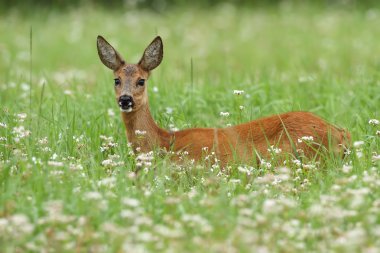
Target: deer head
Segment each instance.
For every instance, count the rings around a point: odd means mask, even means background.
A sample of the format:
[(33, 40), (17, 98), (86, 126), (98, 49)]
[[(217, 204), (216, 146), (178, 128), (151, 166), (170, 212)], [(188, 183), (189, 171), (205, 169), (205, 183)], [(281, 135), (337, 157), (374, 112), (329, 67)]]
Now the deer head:
[(98, 54), (103, 64), (112, 70), (113, 70), (115, 78), (114, 80), (116, 99), (122, 112), (128, 113), (139, 110), (143, 106), (147, 104), (147, 95), (146, 84), (151, 70), (155, 69), (161, 62), (163, 57), (163, 46), (161, 38), (158, 36), (153, 40), (145, 50), (141, 59), (137, 64), (128, 64), (121, 56), (102, 36), (97, 36), (97, 44)]

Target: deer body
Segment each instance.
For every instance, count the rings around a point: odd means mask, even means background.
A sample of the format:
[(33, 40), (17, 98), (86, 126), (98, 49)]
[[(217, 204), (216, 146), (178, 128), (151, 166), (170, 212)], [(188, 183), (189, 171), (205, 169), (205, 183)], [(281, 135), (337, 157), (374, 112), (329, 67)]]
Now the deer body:
[[(198, 161), (208, 152), (214, 152), (216, 158), (224, 164), (235, 160), (245, 162), (258, 161), (269, 158), (271, 146), (281, 150), (282, 154), (297, 154), (301, 151), (306, 157), (313, 158), (323, 151), (330, 150), (341, 153), (344, 147), (349, 141), (349, 133), (330, 124), (310, 112), (291, 112), (267, 117), (231, 127), (223, 128), (195, 128), (172, 132), (167, 131), (157, 126), (150, 113), (147, 92), (145, 86), (145, 82), (151, 71), (160, 64), (163, 54), (162, 40), (158, 36), (146, 49), (138, 64), (126, 64), (117, 51), (99, 35), (97, 43), (99, 56), (103, 63), (114, 71), (115, 77), (115, 86), (116, 98), (120, 106), (123, 121), (126, 127), (128, 140), (132, 145), (134, 150), (138, 152), (148, 152), (158, 147), (167, 151), (187, 153), (188, 159)], [(313, 140), (308, 142), (298, 140), (305, 136)]]
[[(285, 154), (294, 153), (302, 150), (306, 156), (311, 157), (322, 151), (330, 146), (334, 148), (334, 152), (339, 153), (343, 151), (343, 147), (338, 144), (346, 144), (348, 136), (346, 132), (331, 125), (315, 115), (307, 112), (292, 112), (263, 118), (246, 123), (226, 128), (193, 128), (180, 131), (172, 132), (167, 131), (157, 126), (148, 109), (129, 117), (126, 113), (121, 114), (127, 130), (127, 136), (132, 145), (134, 150), (146, 153), (158, 147), (167, 151), (180, 152), (188, 152), (188, 159), (197, 161), (203, 157), (208, 152), (215, 152), (215, 156), (223, 165), (233, 160), (245, 162), (259, 161), (262, 159), (268, 159), (270, 155), (268, 147), (272, 146), (280, 149)], [(313, 143), (299, 142), (298, 140), (305, 136), (313, 136)], [(136, 134), (136, 132), (144, 132), (144, 135)]]

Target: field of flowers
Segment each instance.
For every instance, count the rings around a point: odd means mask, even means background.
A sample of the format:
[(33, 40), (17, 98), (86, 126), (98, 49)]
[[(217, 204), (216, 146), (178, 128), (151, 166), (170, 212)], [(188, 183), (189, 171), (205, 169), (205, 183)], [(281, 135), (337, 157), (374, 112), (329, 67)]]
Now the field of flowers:
[[(229, 5), (220, 5), (211, 10), (191, 9), (175, 9), (159, 14), (144, 10), (107, 11), (89, 7), (82, 7), (64, 12), (45, 10), (26, 15), (12, 11), (0, 17), (0, 252), (305, 252), (358, 252), (375, 253), (380, 251), (380, 10), (323, 9), (304, 6), (296, 7), (284, 4), (277, 8), (239, 8)], [(178, 165), (154, 153), (135, 155), (128, 144), (113, 92), (113, 75), (99, 60), (96, 49), (97, 34), (103, 35), (131, 62), (137, 62), (146, 46), (158, 34), (164, 39), (164, 59), (160, 67), (153, 72), (148, 84), (151, 111), (159, 126), (174, 130), (190, 127), (223, 127), (282, 112), (301, 110), (314, 112), (328, 121), (350, 130), (354, 142), (344, 159), (331, 156), (322, 162), (303, 164), (296, 159), (277, 168), (267, 161), (260, 166), (252, 164), (236, 164), (223, 170), (216, 164), (211, 166), (208, 160), (198, 165)], [(280, 150), (272, 150), (274, 159)]]

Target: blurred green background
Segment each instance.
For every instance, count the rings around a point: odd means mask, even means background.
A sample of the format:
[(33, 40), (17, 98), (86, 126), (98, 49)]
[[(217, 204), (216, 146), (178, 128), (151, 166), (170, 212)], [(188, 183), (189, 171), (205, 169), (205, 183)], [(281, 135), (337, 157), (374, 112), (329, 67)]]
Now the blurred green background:
[(136, 8), (145, 8), (161, 12), (169, 9), (175, 6), (187, 6), (210, 7), (225, 3), (231, 4), (242, 7), (262, 7), (291, 4), (304, 4), (313, 5), (321, 7), (358, 8), (367, 8), (374, 5), (379, 5), (379, 1), (373, 0), (285, 0), (287, 1), (281, 0), (195, 0), (191, 1), (183, 0), (113, 0), (111, 1), (103, 0), (28, 0), (1, 0), (0, 5), (4, 7), (3, 11), (7, 11), (10, 8), (24, 8), (28, 9), (33, 8), (58, 8), (62, 11), (62, 8), (72, 8), (85, 5), (88, 5), (107, 8), (129, 8), (127, 9)]
[(115, 0), (111, 1), (103, 0), (1, 0), (0, 3), (1, 11), (5, 12), (16, 9), (25, 13), (32, 11), (30, 10), (37, 11), (40, 9), (58, 9), (61, 11), (65, 9), (77, 8), (81, 6), (90, 6), (102, 8), (122, 10), (139, 9), (146, 9), (158, 12), (168, 11), (174, 7), (179, 7), (196, 6), (200, 8), (208, 8), (220, 5), (221, 4), (229, 4), (244, 8), (275, 7), (286, 5), (312, 5), (321, 8), (343, 8), (354, 9), (356, 8), (365, 9), (380, 5), (378, 0), (292, 0), (211, 0), (195, 0), (191, 1), (183, 0)]

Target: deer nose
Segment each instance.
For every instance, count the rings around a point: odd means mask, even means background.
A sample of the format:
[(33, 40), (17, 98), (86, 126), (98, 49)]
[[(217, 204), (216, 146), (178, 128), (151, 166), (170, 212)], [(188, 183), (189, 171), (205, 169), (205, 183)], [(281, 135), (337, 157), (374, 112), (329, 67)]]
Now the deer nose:
[(129, 110), (133, 108), (134, 104), (133, 98), (131, 96), (127, 95), (123, 95), (119, 97), (119, 99), (118, 103), (121, 109), (124, 110)]

